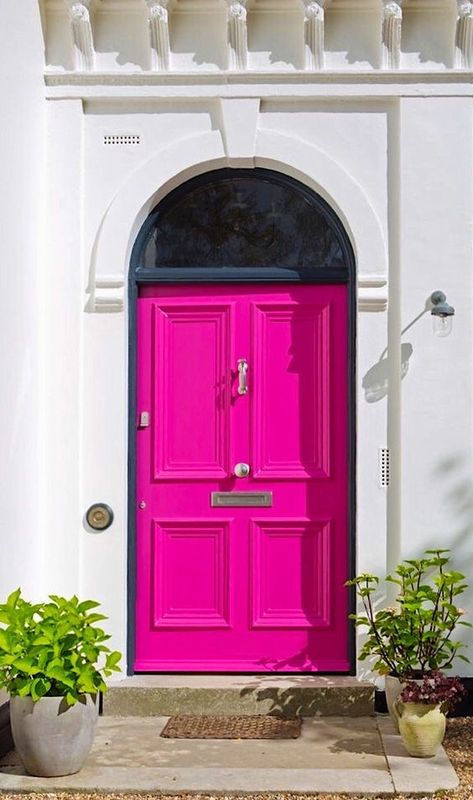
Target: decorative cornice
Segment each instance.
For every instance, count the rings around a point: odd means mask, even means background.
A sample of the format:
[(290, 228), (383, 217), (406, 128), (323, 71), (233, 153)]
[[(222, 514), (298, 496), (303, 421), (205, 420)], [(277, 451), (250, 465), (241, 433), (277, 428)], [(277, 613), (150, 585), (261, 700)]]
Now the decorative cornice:
[(402, 22), (402, 6), (403, 0), (382, 0), (383, 6), (382, 40), (383, 58), (383, 69), (399, 69), (400, 64), (401, 46)]
[(169, 27), (168, 10), (169, 0), (146, 0), (147, 6), (151, 54), (150, 65), (152, 70), (163, 72), (168, 71), (170, 66), (170, 56), (171, 50), (170, 46)]
[[(382, 56), (382, 69), (386, 71), (400, 71), (403, 9), (414, 18), (419, 11), (419, 37), (423, 31), (421, 15), (440, 12), (445, 16), (450, 2), (452, 10), (457, 7), (456, 41), (449, 25), (443, 26), (445, 40), (442, 44), (443, 50), (456, 48), (455, 69), (464, 71), (473, 69), (473, 0), (42, 0), (46, 14), (68, 13), (73, 40), (74, 71), (78, 73), (93, 73), (95, 56), (93, 32), (94, 20), (100, 19), (100, 26), (114, 25), (114, 14), (126, 14), (139, 15), (142, 24), (144, 7), (147, 13), (150, 45), (147, 65), (146, 57), (137, 59), (138, 63), (145, 60), (145, 69), (140, 73), (146, 76), (148, 65), (150, 72), (172, 74), (172, 52), (170, 39), (169, 20), (171, 14), (184, 14), (200, 12), (217, 15), (222, 34), (227, 27), (228, 62), (220, 67), (223, 73), (248, 73), (248, 31), (259, 13), (268, 18), (262, 24), (270, 26), (274, 15), (281, 12), (287, 15), (286, 24), (291, 27), (290, 37), (297, 34), (299, 50), (288, 63), (287, 70), (294, 74), (293, 65), (302, 63), (305, 73), (318, 73), (324, 70), (325, 42), (325, 22), (337, 16), (336, 26), (344, 24), (343, 14), (349, 12), (346, 25), (350, 25), (351, 13), (371, 11), (371, 24), (375, 27)], [(63, 25), (50, 25), (48, 35), (54, 40), (63, 35)], [(351, 63), (346, 67), (356, 75), (363, 75), (365, 71)], [(219, 69), (219, 58), (208, 58), (215, 66), (215, 74)], [(284, 73), (284, 67), (278, 63), (275, 78)], [(417, 69), (408, 72), (424, 74), (423, 64), (419, 64)], [(201, 73), (197, 62), (195, 70), (187, 72), (198, 77)], [(439, 53), (439, 73), (446, 72)], [(48, 42), (47, 50), (54, 51), (56, 42)], [(382, 32), (380, 41), (379, 22), (380, 10), (382, 18)], [(58, 71), (68, 67), (67, 63), (57, 64)], [(126, 68), (122, 64), (116, 71), (126, 73)], [(234, 80), (236, 76), (229, 74), (228, 80)], [(429, 25), (424, 28), (428, 37)], [(301, 29), (304, 24), (304, 39)]]
[(246, 6), (247, 0), (226, 0), (227, 6), (228, 48), (229, 53), (228, 60), (228, 67), (230, 71), (241, 71), (247, 68), (248, 51), (247, 36), (247, 11)]
[(64, 0), (69, 10), (74, 47), (74, 69), (80, 72), (92, 71), (94, 67), (95, 54), (94, 49), (93, 35), (89, 8), (92, 0), (81, 0), (81, 3), (74, 0)]

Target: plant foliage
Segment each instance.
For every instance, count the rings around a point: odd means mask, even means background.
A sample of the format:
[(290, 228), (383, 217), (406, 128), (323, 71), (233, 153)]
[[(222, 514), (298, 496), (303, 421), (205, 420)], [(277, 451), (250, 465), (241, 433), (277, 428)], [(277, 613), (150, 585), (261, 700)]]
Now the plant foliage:
[(466, 690), (458, 677), (448, 677), (440, 671), (434, 671), (424, 676), (422, 681), (408, 681), (404, 686), (400, 694), (399, 699), (404, 703), (420, 703), (428, 705), (441, 705), (446, 712), (451, 709), (467, 694)]
[(394, 607), (375, 610), (375, 594), (379, 585), (379, 578), (371, 574), (362, 574), (346, 584), (355, 587), (364, 608), (364, 613), (350, 615), (357, 625), (367, 628), (367, 638), (360, 652), (359, 660), (375, 657), (373, 668), (381, 674), (389, 674), (404, 678), (415, 677), (431, 671), (451, 668), (455, 656), (468, 662), (468, 658), (459, 652), (465, 645), (461, 642), (451, 640), (454, 629), (459, 625), (471, 627), (470, 623), (461, 619), (465, 612), (456, 605), (456, 600), (467, 588), (464, 574), (449, 568), (450, 559), (449, 550), (426, 550), (422, 558), (402, 561), (393, 574), (386, 577), (386, 581), (397, 585), (399, 593)]
[(0, 684), (13, 696), (30, 696), (36, 701), (45, 696), (64, 696), (68, 705), (74, 705), (82, 694), (95, 694), (106, 691), (105, 677), (119, 670), (120, 653), (109, 649), (104, 643), (110, 638), (97, 624), (107, 618), (96, 611), (100, 604), (91, 600), (80, 602), (76, 595), (69, 599), (51, 594), (48, 602), (33, 604), (23, 599), (19, 588), (9, 596), (5, 604), (0, 605)]

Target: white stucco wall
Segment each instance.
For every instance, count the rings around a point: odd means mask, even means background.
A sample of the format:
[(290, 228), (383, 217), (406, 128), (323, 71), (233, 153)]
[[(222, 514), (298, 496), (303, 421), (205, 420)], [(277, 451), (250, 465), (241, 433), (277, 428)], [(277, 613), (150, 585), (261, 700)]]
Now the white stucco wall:
[(5, 0), (1, 7), (0, 46), (3, 67), (0, 71), (0, 93), (2, 104), (0, 132), (1, 174), (0, 210), (1, 218), (0, 253), (0, 318), (1, 322), (0, 357), (2, 379), (0, 427), (1, 456), (0, 477), (0, 538), (2, 550), (0, 561), (0, 585), (2, 594), (21, 584), (27, 593), (36, 592), (42, 583), (42, 543), (41, 506), (42, 484), (40, 427), (41, 389), (40, 351), (41, 347), (41, 213), (44, 206), (44, 130), (45, 108), (42, 74), (44, 66), (43, 40), (38, 6), (34, 0), (25, 0), (20, 14), (16, 0)]
[[(128, 316), (126, 286), (130, 248), (141, 223), (160, 196), (190, 176), (218, 166), (267, 166), (294, 175), (319, 191), (335, 208), (346, 225), (357, 255), (359, 303), (357, 332), (357, 569), (382, 573), (428, 546), (452, 547), (456, 566), (464, 569), (473, 584), (471, 549), (472, 400), (471, 316), (473, 90), (464, 73), (452, 72), (455, 15), (448, 0), (432, 16), (408, 3), (402, 65), (412, 71), (389, 77), (380, 72), (380, 9), (375, 2), (356, 13), (346, 4), (334, 2), (327, 15), (325, 75), (302, 73), (301, 28), (293, 28), (285, 41), (281, 31), (303, 20), (295, 5), (268, 25), (268, 13), (250, 12), (249, 73), (225, 78), (224, 14), (204, 17), (215, 26), (193, 38), (194, 15), (181, 9), (171, 22), (173, 78), (148, 74), (146, 15), (138, 3), (129, 3), (129, 16), (113, 2), (96, 10), (96, 74), (82, 76), (72, 72), (70, 24), (61, 2), (43, 3), (47, 77), (43, 86), (42, 32), (35, 1), (25, 19), (14, 0), (5, 0), (4, 48), (11, 48), (12, 74), (5, 80), (6, 115), (2, 198), (3, 308), (2, 371), (5, 378), (3, 413), (2, 541), (10, 558), (0, 564), (2, 591), (20, 584), (29, 592), (77, 592), (103, 601), (116, 648), (126, 651)], [(435, 339), (428, 312), (402, 333), (423, 311), (434, 289), (443, 289), (457, 311), (452, 336)], [(105, 533), (91, 533), (82, 522), (85, 509), (95, 501), (105, 501), (115, 509), (115, 524)], [(379, 486), (378, 453), (385, 446), (391, 451), (391, 483), (387, 489)], [(104, 145), (104, 135), (139, 135), (140, 144)], [(11, 35), (21, 16), (21, 42)], [(462, 604), (473, 611), (472, 591)], [(48, 147), (43, 161), (43, 129)]]

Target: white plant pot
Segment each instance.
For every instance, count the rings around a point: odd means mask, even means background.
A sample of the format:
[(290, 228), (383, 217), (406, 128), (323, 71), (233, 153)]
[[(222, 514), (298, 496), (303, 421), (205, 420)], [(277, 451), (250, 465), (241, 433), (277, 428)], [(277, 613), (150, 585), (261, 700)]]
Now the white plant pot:
[(74, 706), (69, 707), (63, 697), (44, 697), (35, 702), (31, 697), (12, 697), (10, 701), (10, 713), (12, 733), (16, 749), (27, 772), (33, 776), (52, 777), (74, 774), (80, 770), (90, 751), (94, 738), (98, 712), (98, 696), (83, 695)]

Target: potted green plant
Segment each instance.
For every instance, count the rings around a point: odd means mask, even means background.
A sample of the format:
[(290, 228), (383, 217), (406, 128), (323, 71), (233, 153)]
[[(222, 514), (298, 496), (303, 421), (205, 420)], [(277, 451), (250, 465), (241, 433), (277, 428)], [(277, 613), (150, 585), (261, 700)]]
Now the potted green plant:
[(51, 594), (47, 602), (33, 604), (23, 599), (19, 588), (0, 607), (0, 687), (4, 687), (10, 694), (10, 711), (12, 731), (15, 746), (27, 772), (33, 775), (48, 777), (71, 774), (79, 771), (89, 752), (93, 741), (98, 712), (98, 695), (107, 688), (104, 678), (119, 669), (120, 652), (110, 650), (105, 643), (110, 637), (96, 624), (107, 618), (96, 611), (100, 603), (90, 600), (80, 602), (76, 596), (68, 599)]
[(397, 725), (397, 715), (394, 703), (400, 693), (403, 681), (423, 678), (425, 674), (433, 671), (450, 669), (456, 656), (468, 663), (468, 659), (461, 651), (466, 645), (462, 642), (451, 639), (455, 629), (459, 625), (472, 627), (470, 623), (463, 620), (464, 611), (456, 605), (457, 599), (467, 588), (464, 574), (449, 568), (450, 560), (449, 550), (425, 550), (422, 558), (404, 560), (385, 581), (396, 585), (398, 592), (395, 605), (376, 609), (376, 595), (380, 582), (379, 577), (365, 573), (346, 583), (350, 586), (354, 586), (365, 613), (349, 615), (357, 625), (367, 629), (366, 638), (359, 654), (360, 661), (370, 658), (374, 661), (372, 669), (385, 677), (386, 696), (389, 712)]
[(404, 686), (396, 703), (399, 719), (399, 730), (405, 746), (411, 756), (423, 758), (435, 756), (439, 747), (443, 740), (446, 728), (446, 713), (466, 694), (465, 690), (458, 677), (448, 677), (439, 671), (434, 671), (428, 675), (425, 675), (422, 681), (408, 681)]

